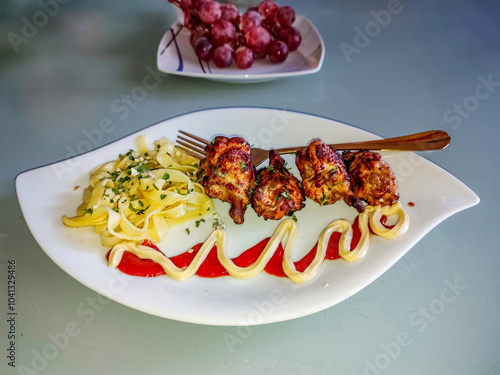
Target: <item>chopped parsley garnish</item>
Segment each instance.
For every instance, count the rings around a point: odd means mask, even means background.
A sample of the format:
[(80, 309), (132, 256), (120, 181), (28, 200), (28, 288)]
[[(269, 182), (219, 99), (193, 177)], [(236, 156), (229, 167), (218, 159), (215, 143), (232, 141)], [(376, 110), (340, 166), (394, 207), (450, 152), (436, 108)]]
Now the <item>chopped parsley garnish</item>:
[(326, 202), (328, 199), (329, 198), (325, 195), (323, 195), (323, 197), (320, 203), (320, 206), (323, 206)]
[[(143, 214), (149, 207), (149, 206), (145, 208), (141, 209), (138, 209), (134, 207), (132, 203), (129, 203), (129, 204), (128, 208), (132, 211), (139, 215)], [(144, 205), (144, 203), (143, 202), (139, 200), (138, 203), (142, 208)]]
[(337, 166), (333, 168), (331, 168), (328, 172), (328, 174), (331, 174), (337, 171), (338, 167)]
[(287, 199), (291, 199), (291, 197), (287, 191), (283, 191), (281, 194), (281, 196), (282, 196)]
[(143, 163), (141, 164), (136, 165), (135, 169), (139, 172), (141, 173), (150, 170), (149, 166), (147, 166), (147, 165)]

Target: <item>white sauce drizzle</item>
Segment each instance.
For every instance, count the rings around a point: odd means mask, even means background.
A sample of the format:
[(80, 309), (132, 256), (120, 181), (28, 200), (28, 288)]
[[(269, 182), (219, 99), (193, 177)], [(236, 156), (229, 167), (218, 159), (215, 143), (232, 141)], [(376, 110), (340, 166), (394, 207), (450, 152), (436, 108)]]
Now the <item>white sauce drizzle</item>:
[[(215, 229), (203, 244), (188, 267), (183, 269), (178, 267), (168, 258), (161, 253), (149, 247), (130, 242), (122, 242), (114, 246), (109, 255), (108, 265), (113, 268), (118, 266), (125, 251), (131, 252), (142, 259), (150, 259), (162, 266), (166, 274), (174, 280), (184, 280), (194, 275), (207, 256), (213, 246), (217, 246), (217, 253), (219, 261), (233, 277), (243, 279), (254, 277), (263, 270), (281, 242), (286, 238), (284, 247), (283, 268), (287, 276), (295, 283), (304, 283), (314, 277), (324, 261), (329, 240), (333, 232), (340, 232), (339, 253), (342, 258), (349, 262), (357, 261), (365, 256), (370, 244), (370, 226), (375, 234), (386, 239), (392, 240), (406, 232), (409, 226), (409, 217), (398, 201), (397, 202), (391, 206), (366, 206), (364, 212), (359, 215), (359, 226), (361, 237), (356, 247), (351, 252), (352, 232), (352, 226), (350, 222), (344, 219), (339, 219), (332, 222), (322, 231), (319, 237), (316, 254), (310, 265), (302, 272), (296, 270), (292, 256), (293, 245), (297, 234), (297, 224), (291, 219), (285, 219), (280, 223), (256, 262), (249, 266), (243, 267), (236, 266), (228, 255), (227, 242), (227, 235), (224, 229), (220, 228)], [(387, 217), (397, 215), (397, 223), (391, 228), (385, 227), (380, 221), (383, 215)]]

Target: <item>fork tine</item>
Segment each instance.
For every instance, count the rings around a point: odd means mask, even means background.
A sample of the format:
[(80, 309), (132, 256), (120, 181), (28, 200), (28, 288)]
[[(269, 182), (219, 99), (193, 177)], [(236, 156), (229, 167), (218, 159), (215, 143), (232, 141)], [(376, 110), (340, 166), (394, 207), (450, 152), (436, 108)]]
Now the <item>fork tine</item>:
[(205, 145), (205, 146), (209, 144), (210, 143), (209, 141), (205, 139), (189, 133), (182, 130), (179, 130), (179, 134), (180, 133), (186, 136), (194, 139)]
[(207, 145), (199, 143), (191, 139), (186, 138), (181, 136), (178, 136), (177, 141), (178, 143), (183, 145), (189, 148), (194, 149), (195, 149), (203, 154), (206, 146)]
[(195, 158), (200, 159), (200, 160), (205, 158), (205, 155), (190, 149), (183, 147), (185, 146), (176, 145), (175, 147), (185, 153)]
[(186, 153), (198, 159), (205, 159), (205, 148), (210, 142), (207, 140), (197, 136), (189, 133), (182, 130), (177, 131), (187, 137), (183, 137), (178, 134), (176, 142), (177, 143), (176, 147)]
[(196, 145), (189, 143), (184, 142), (181, 140), (177, 139), (177, 144), (184, 147), (185, 148), (190, 150), (191, 151), (198, 153), (202, 155), (206, 155), (205, 154), (204, 148), (202, 148)]

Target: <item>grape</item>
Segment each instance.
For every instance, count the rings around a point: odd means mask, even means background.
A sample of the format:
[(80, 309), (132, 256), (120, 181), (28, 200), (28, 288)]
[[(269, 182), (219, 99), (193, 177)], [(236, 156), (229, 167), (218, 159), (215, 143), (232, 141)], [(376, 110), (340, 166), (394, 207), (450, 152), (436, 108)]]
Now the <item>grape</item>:
[(287, 59), (289, 53), (289, 49), (286, 43), (280, 40), (276, 40), (272, 42), (267, 50), (268, 56), (271, 63), (281, 63)]
[(224, 68), (228, 67), (232, 64), (233, 60), (233, 50), (229, 45), (225, 44), (215, 48), (213, 55), (213, 60), (216, 66), (220, 68)]
[(225, 4), (221, 4), (221, 19), (226, 20), (234, 24), (238, 21), (239, 14), (239, 10), (236, 6), (232, 4), (228, 4), (224, 3)]
[(244, 46), (246, 46), (246, 37), (241, 32), (237, 31), (236, 34), (236, 36), (234, 41), (232, 44), (233, 48), (236, 49), (239, 47)]
[(208, 24), (212, 24), (221, 18), (221, 7), (219, 2), (213, 1), (206, 1), (201, 4), (199, 15), (202, 22)]
[(232, 23), (226, 20), (221, 19), (215, 23), (212, 27), (211, 32), (212, 38), (216, 45), (230, 44), (235, 40), (236, 36), (236, 29)]
[(212, 58), (213, 54), (213, 45), (209, 39), (205, 36), (201, 36), (196, 42), (194, 48), (196, 54), (199, 59), (204, 61), (208, 61)]
[(247, 46), (253, 50), (258, 52), (259, 51), (264, 51), (267, 47), (271, 41), (271, 35), (264, 27), (258, 26), (253, 28), (246, 34)]
[[(207, 1), (208, 0), (191, 0), (191, 9), (197, 12), (199, 11), (203, 2)], [(187, 8), (185, 9), (190, 9), (188, 8)]]
[(247, 11), (241, 15), (240, 20), (240, 30), (245, 34), (251, 30), (253, 28), (257, 26), (260, 26), (262, 22), (262, 17), (258, 12), (249, 10), (251, 11)]
[(254, 61), (254, 55), (251, 49), (245, 46), (243, 46), (238, 48), (235, 52), (234, 56), (234, 60), (238, 68), (243, 69), (247, 69), (251, 67)]
[(258, 7), (258, 11), (262, 16), (265, 21), (274, 21), (275, 14), (276, 14), (280, 7), (275, 1), (271, 0), (263, 0)]
[(272, 21), (264, 20), (262, 24), (262, 26), (266, 28), (273, 37), (277, 37), (278, 36), (281, 29), (279, 25), (276, 22)]
[(291, 26), (281, 29), (279, 33), (278, 38), (286, 43), (288, 47), (290, 52), (295, 51), (299, 46), (302, 40), (302, 38), (301, 34), (299, 30)]
[(264, 50), (260, 51), (253, 51), (255, 60), (264, 59), (267, 57), (267, 52), (265, 48)]
[(251, 67), (256, 59), (263, 59), (268, 58), (271, 63), (280, 63), (286, 60), (289, 54), (297, 49), (302, 41), (302, 36), (299, 30), (292, 26), (296, 18), (295, 10), (289, 6), (279, 6), (275, 0), (262, 0), (259, 5), (250, 7), (241, 14), (239, 10), (235, 5), (226, 3), (222, 4), (220, 0), (167, 0), (180, 8), (184, 14), (184, 26), (190, 30), (190, 42), (196, 55), (200, 60), (207, 61), (213, 60), (216, 66), (222, 68), (228, 67), (234, 62), (239, 69), (247, 69)]
[(294, 23), (296, 17), (295, 12), (293, 8), (289, 6), (282, 6), (277, 12), (275, 16), (276, 21), (281, 27), (290, 26)]
[(187, 9), (191, 8), (192, 4), (192, 0), (180, 0), (180, 6), (183, 10), (187, 10)]
[(204, 36), (208, 37), (209, 35), (209, 31), (205, 28), (201, 26), (197, 26), (196, 28), (191, 31), (190, 39), (190, 43), (192, 47), (194, 47), (196, 42), (200, 37)]

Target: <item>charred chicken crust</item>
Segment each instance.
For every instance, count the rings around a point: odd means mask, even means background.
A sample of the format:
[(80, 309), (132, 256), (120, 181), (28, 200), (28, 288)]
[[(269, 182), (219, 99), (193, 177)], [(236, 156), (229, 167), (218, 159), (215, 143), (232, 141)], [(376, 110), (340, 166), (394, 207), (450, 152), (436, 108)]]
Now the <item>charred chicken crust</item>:
[(257, 183), (252, 196), (252, 206), (257, 214), (265, 219), (279, 220), (285, 216), (292, 216), (294, 212), (301, 210), (304, 206), (305, 197), (299, 180), (289, 172), (285, 165), (284, 159), (276, 152), (271, 150), (269, 160), (269, 167), (263, 168), (258, 171)]
[(345, 152), (343, 156), (348, 172), (351, 176), (354, 193), (361, 199), (366, 201), (370, 205), (377, 206), (375, 205), (385, 206), (394, 204), (399, 198), (398, 188), (396, 179), (390, 167), (380, 154), (370, 151), (362, 150), (357, 152)]
[(256, 171), (250, 160), (250, 146), (243, 138), (237, 137), (229, 138), (218, 135), (205, 149), (206, 158), (201, 161), (198, 177), (200, 182), (209, 196), (221, 200), (230, 204), (229, 214), (236, 224), (243, 224), (245, 209), (250, 203), (250, 191), (254, 184), (256, 177)]
[(327, 145), (322, 140), (313, 140), (308, 147), (301, 150), (296, 154), (296, 163), (302, 178), (302, 184), (306, 197), (311, 199), (322, 205), (332, 204), (340, 200), (344, 200), (346, 204), (353, 207), (359, 212), (364, 212), (364, 206), (360, 199), (355, 195), (352, 189), (351, 180), (341, 156), (336, 150)]

